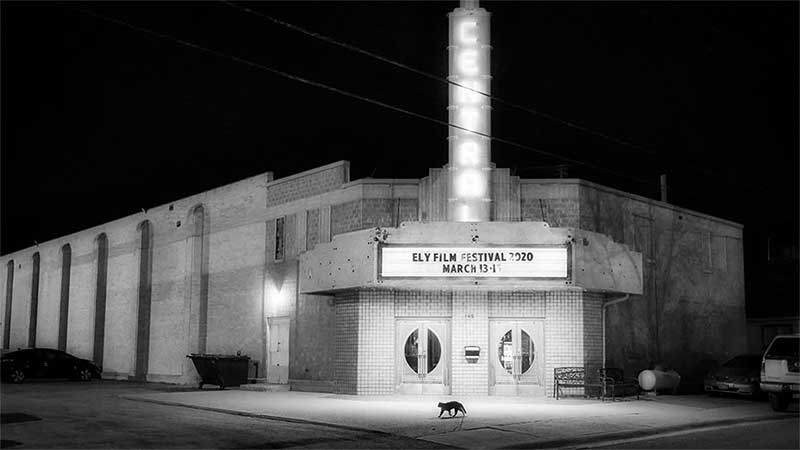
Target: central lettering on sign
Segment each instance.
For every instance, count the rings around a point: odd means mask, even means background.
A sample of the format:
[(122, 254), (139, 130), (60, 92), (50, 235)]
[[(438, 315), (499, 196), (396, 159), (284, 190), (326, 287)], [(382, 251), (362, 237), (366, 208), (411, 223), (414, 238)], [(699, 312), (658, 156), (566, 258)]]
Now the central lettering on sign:
[(486, 9), (463, 5), (449, 14), (450, 28), (449, 48), (450, 56), (448, 79), (452, 82), (449, 88), (448, 120), (454, 126), (449, 128), (449, 177), (448, 220), (463, 222), (490, 221), (491, 142), (488, 136), (491, 132), (490, 115), (490, 46), (489, 14)]
[(434, 248), (398, 246), (382, 246), (381, 251), (381, 277), (453, 277), (464, 276), (497, 277), (550, 278), (566, 278), (568, 274), (568, 252), (566, 247), (494, 247), (490, 248), (454, 247), (442, 247)]

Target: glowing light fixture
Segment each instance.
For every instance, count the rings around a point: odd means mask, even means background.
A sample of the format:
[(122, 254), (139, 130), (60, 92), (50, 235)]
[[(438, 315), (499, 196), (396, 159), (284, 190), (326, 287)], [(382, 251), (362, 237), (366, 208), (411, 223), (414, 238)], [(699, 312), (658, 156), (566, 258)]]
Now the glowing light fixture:
[(450, 25), (449, 45), (450, 63), (449, 80), (456, 84), (450, 86), (449, 123), (453, 125), (449, 131), (449, 179), (450, 195), (448, 201), (448, 221), (490, 221), (490, 202), (491, 156), (489, 136), (491, 132), (490, 114), (491, 108), (489, 99), (490, 89), (490, 40), (489, 13), (478, 5), (477, 0), (462, 0), (459, 8), (448, 14)]

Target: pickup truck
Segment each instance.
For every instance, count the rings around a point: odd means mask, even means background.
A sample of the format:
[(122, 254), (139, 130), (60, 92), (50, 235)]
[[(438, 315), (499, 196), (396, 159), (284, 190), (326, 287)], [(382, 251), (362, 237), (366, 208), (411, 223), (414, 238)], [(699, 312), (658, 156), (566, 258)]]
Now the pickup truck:
[(786, 410), (790, 401), (800, 396), (800, 334), (794, 335), (781, 335), (775, 336), (763, 355), (760, 376), (760, 389), (769, 394), (770, 403), (772, 408), (777, 411), (782, 411)]

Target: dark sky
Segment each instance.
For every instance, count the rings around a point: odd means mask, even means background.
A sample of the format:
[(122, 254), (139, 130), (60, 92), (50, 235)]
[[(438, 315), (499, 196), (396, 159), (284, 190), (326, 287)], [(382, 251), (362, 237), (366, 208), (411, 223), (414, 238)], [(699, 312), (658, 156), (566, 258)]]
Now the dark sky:
[[(221, 2), (118, 2), (60, 3), (1, 2), (2, 170), (0, 250), (3, 254), (267, 171), (281, 177), (341, 159), (350, 160), (353, 179), (368, 177), (418, 178), (447, 163), (446, 127), (282, 77), (275, 73), (92, 16), (93, 12), (239, 58), (445, 121), (448, 89), (442, 83), (313, 38)], [(669, 174), (669, 202), (744, 224), (749, 298), (758, 289), (790, 289), (770, 294), (797, 299), (798, 167), (798, 2), (630, 2), (616, 3), (480, 2), (492, 15), (492, 89), (498, 98), (544, 114), (535, 114), (494, 102), (493, 135), (530, 148), (493, 143), (493, 162), (524, 177), (553, 177), (563, 157), (587, 164), (568, 163), (570, 175), (654, 198), (658, 197), (658, 175)], [(459, 4), (454, 2), (262, 2), (238, 4), (441, 77), (447, 76), (447, 13)], [(771, 256), (788, 254), (788, 279), (766, 280), (772, 270), (765, 257), (767, 237), (773, 246)], [(582, 131), (546, 117), (550, 115), (594, 132)]]

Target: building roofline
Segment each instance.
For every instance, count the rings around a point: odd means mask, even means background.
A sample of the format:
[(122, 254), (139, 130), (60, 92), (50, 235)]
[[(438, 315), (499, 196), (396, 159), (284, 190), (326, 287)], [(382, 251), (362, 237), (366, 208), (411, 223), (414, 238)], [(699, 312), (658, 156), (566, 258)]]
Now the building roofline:
[(527, 179), (520, 179), (520, 184), (572, 184), (581, 185), (594, 188), (603, 191), (621, 196), (635, 199), (649, 204), (695, 216), (701, 218), (723, 223), (742, 230), (744, 226), (740, 223), (736, 222), (669, 203), (603, 185), (583, 179), (577, 178), (529, 178)]
[(266, 187), (272, 187), (279, 184), (290, 181), (333, 168), (340, 166), (343, 166), (347, 172), (347, 178), (349, 181), (349, 174), (350, 162), (346, 160), (341, 160), (322, 166), (313, 168), (302, 172), (297, 173), (273, 180), (267, 183)]

